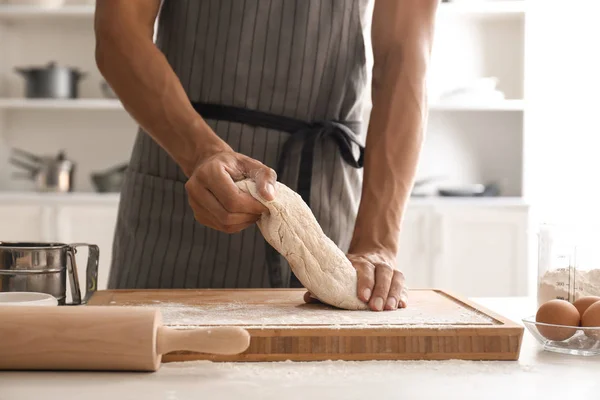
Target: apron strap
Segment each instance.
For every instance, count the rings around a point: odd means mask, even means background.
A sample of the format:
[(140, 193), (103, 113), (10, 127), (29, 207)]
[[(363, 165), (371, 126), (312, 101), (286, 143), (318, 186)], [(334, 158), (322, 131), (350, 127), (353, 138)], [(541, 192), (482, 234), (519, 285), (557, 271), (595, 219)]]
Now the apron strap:
[[(327, 121), (309, 122), (284, 116), (238, 107), (218, 104), (198, 102), (191, 102), (193, 108), (205, 119), (219, 120), (243, 124), (290, 133), (292, 135), (284, 144), (277, 163), (276, 171), (278, 176), (282, 176), (294, 145), (301, 141), (302, 146), (298, 179), (297, 184), (297, 192), (310, 208), (310, 203), (314, 150), (318, 141), (329, 137), (333, 139), (338, 146), (342, 159), (353, 168), (362, 168), (364, 164), (364, 147), (356, 137), (362, 123), (355, 121)], [(266, 260), (270, 270), (271, 287), (284, 287), (281, 275), (281, 257), (267, 242)], [(303, 287), (292, 272), (290, 286), (295, 287)], [(356, 158), (352, 147), (357, 146), (359, 156)]]
[[(297, 192), (310, 207), (310, 194), (314, 149), (318, 140), (330, 137), (337, 143), (341, 156), (346, 163), (354, 168), (362, 168), (364, 164), (364, 146), (359, 142), (355, 133), (360, 129), (360, 122), (339, 122), (335, 121), (309, 122), (292, 118), (244, 108), (210, 103), (192, 102), (194, 109), (204, 118), (232, 122), (286, 132), (293, 136), (285, 142), (278, 160), (276, 169), (277, 175), (282, 176), (292, 148), (298, 142), (303, 142), (300, 163), (300, 168), (297, 186)], [(353, 144), (358, 148), (359, 155), (357, 159), (353, 152)]]

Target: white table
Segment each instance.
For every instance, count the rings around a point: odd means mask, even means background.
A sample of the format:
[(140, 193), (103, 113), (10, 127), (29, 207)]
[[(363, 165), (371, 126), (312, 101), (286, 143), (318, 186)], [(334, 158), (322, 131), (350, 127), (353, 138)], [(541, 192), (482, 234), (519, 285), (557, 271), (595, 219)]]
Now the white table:
[[(494, 400), (536, 399), (549, 400), (560, 399), (577, 400), (600, 399), (600, 357), (578, 357), (543, 352), (529, 332), (525, 331), (520, 360), (515, 362), (441, 361), (368, 362), (252, 363), (221, 363), (199, 362), (164, 364), (157, 373), (76, 373), (54, 372), (0, 372), (0, 400), (38, 399), (43, 400), (76, 398), (86, 400), (160, 399), (165, 400), (235, 399), (239, 400), (256, 399), (358, 399), (363, 400), (396, 399), (477, 399)], [(473, 300), (515, 321), (534, 312), (535, 304), (532, 299), (516, 298)]]

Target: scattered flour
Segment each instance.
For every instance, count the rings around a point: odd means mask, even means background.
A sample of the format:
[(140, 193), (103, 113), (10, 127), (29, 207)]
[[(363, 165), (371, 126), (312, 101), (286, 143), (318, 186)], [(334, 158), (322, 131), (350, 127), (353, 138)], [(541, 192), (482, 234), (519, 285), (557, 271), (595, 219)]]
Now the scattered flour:
[(512, 374), (518, 372), (535, 373), (538, 369), (533, 365), (520, 362), (447, 360), (441, 361), (417, 360), (411, 361), (338, 361), (294, 362), (290, 361), (262, 363), (214, 363), (210, 361), (196, 361), (167, 363), (162, 366), (161, 373), (167, 375), (196, 374), (205, 375), (218, 373), (225, 374), (230, 378), (242, 379), (256, 382), (294, 378), (316, 379), (325, 382), (329, 379), (349, 378), (368, 381), (374, 377), (385, 379), (407, 374), (430, 374), (433, 370), (437, 375), (450, 376), (460, 376), (478, 374)]
[(538, 287), (538, 304), (542, 304), (553, 299), (560, 299), (567, 300), (572, 302), (583, 296), (600, 295), (600, 269), (582, 270), (577, 270), (571, 267), (547, 271), (540, 280)]
[(161, 304), (135, 305), (146, 307), (155, 307), (160, 308), (164, 324), (173, 326), (242, 325), (249, 327), (266, 327), (283, 326), (287, 328), (326, 325), (337, 329), (348, 328), (367, 328), (375, 326), (397, 327), (404, 324), (407, 328), (416, 326), (436, 326), (442, 328), (449, 325), (455, 326), (463, 324), (490, 325), (495, 323), (484, 315), (474, 312), (467, 312), (463, 311), (442, 315), (432, 318), (432, 314), (427, 312), (409, 308), (405, 310), (396, 311), (393, 318), (382, 319), (379, 314), (368, 311), (348, 311), (330, 308), (326, 306), (317, 304), (292, 306), (285, 304), (275, 305), (247, 304), (239, 302), (221, 303), (210, 303), (199, 305), (188, 305), (179, 303), (163, 302)]
[(337, 309), (323, 304), (298, 304), (294, 302), (265, 303), (256, 303), (239, 301), (217, 302), (203, 302), (199, 301), (195, 304), (187, 304), (175, 301), (164, 301), (141, 304), (134, 302), (117, 302), (124, 306), (134, 306), (151, 307), (160, 309), (164, 324), (181, 328), (204, 326), (220, 326), (233, 325), (259, 329), (279, 327), (287, 329), (326, 326), (336, 329), (385, 327), (396, 328), (413, 328), (417, 326), (440, 329), (450, 329), (459, 325), (494, 325), (498, 322), (483, 314), (444, 297), (432, 303), (416, 294), (411, 299), (411, 306), (406, 309), (383, 313), (376, 313), (369, 311), (353, 311)]

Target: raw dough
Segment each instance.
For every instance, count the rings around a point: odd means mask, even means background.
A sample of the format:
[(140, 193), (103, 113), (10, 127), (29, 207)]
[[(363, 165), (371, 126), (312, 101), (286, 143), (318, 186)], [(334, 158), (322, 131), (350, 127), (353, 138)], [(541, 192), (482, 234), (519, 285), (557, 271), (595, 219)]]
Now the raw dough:
[(284, 256), (289, 263), (293, 272), (304, 286), (316, 297), (323, 302), (340, 308), (352, 310), (367, 309), (367, 305), (357, 298), (357, 280), (356, 271), (343, 252), (325, 235), (310, 209), (298, 194), (283, 184), (277, 182), (275, 200), (269, 202), (264, 200), (257, 191), (256, 184), (252, 181), (247, 179), (236, 183), (239, 188), (249, 193), (269, 209), (270, 213), (265, 213), (257, 223), (265, 239), (279, 252)]

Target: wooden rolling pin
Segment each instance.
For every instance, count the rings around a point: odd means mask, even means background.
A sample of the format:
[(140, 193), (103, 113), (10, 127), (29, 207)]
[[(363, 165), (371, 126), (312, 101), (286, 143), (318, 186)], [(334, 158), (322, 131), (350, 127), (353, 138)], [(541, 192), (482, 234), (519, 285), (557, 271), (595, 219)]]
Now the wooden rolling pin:
[(160, 366), (162, 354), (177, 351), (189, 351), (227, 355), (241, 353), (249, 347), (250, 337), (246, 330), (236, 327), (222, 327), (178, 330), (162, 326), (162, 318), (159, 309), (135, 307), (86, 306), (82, 307), (0, 307), (0, 370), (99, 370), (156, 371)]

